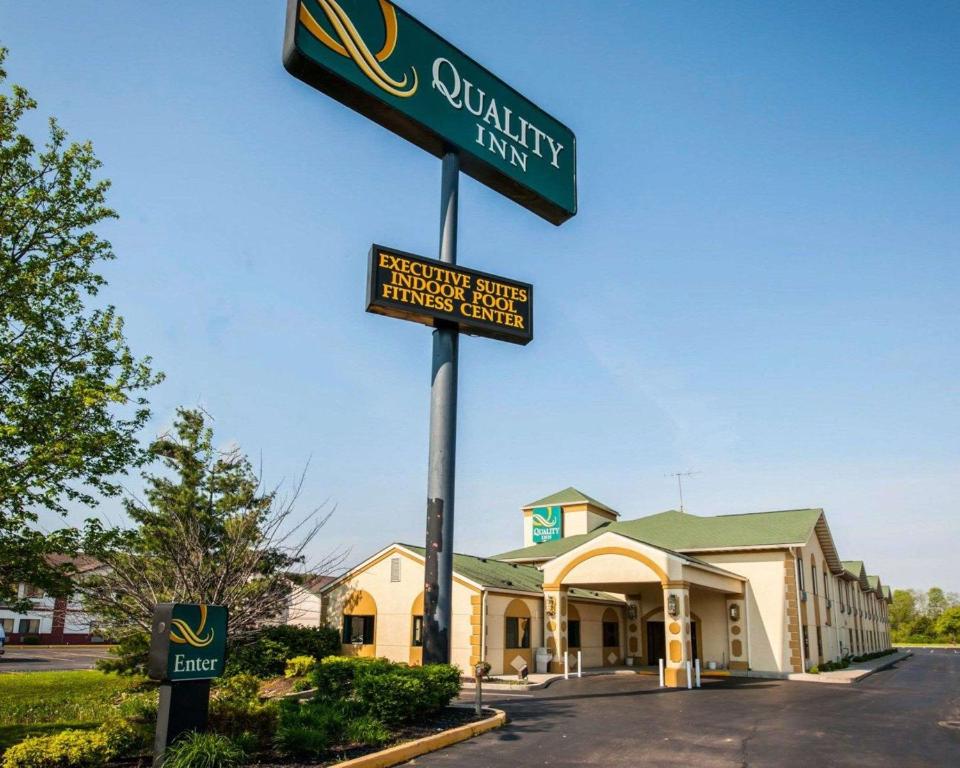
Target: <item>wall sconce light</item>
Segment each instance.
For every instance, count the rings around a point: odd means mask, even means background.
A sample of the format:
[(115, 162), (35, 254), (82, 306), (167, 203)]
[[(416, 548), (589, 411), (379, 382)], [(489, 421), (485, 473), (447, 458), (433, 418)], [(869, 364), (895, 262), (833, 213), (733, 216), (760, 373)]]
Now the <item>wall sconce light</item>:
[(552, 596), (547, 596), (547, 614), (550, 616), (554, 616), (556, 613), (556, 599)]
[(627, 607), (627, 614), (630, 621), (636, 620), (638, 613), (638, 608), (636, 603), (630, 603)]
[(675, 617), (679, 614), (678, 596), (674, 594), (669, 594), (667, 602), (667, 609), (670, 616)]
[(740, 619), (740, 609), (739, 605), (734, 603), (730, 605), (729, 612), (729, 616), (731, 621), (735, 622)]

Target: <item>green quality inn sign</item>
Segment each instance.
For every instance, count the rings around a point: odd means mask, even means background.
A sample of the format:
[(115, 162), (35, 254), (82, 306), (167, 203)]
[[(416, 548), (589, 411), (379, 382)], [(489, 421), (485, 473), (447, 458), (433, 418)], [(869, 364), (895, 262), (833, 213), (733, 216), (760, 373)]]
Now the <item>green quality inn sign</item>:
[(223, 674), (225, 660), (228, 612), (225, 606), (194, 604), (167, 603), (156, 606), (153, 618), (148, 670), (151, 678), (164, 681), (204, 680), (218, 677)]
[(534, 543), (541, 543), (562, 538), (562, 508), (557, 506), (537, 507), (532, 510), (532, 538)]
[(577, 213), (575, 136), (568, 128), (408, 14), (386, 0), (289, 0), (283, 58), (285, 67), (292, 74), (439, 157), (451, 149), (459, 154), (463, 171), (557, 225)]

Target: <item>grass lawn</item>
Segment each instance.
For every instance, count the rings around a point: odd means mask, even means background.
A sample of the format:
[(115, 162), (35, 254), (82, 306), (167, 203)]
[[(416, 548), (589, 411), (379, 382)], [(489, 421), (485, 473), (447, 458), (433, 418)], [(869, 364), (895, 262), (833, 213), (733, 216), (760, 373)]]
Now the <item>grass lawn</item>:
[(102, 722), (113, 709), (120, 694), (136, 688), (144, 682), (144, 678), (121, 676), (94, 671), (63, 671), (59, 672), (35, 672), (0, 674), (0, 752), (30, 735), (48, 734), (67, 728), (94, 727)]

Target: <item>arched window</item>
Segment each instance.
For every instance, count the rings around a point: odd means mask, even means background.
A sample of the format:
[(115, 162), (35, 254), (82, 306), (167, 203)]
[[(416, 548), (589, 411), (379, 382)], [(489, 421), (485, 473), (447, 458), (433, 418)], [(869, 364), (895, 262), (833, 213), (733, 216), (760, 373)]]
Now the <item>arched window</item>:
[(344, 645), (361, 646), (371, 646), (375, 644), (375, 626), (377, 610), (375, 599), (364, 590), (357, 590), (350, 595), (343, 610), (342, 641)]
[(515, 599), (506, 607), (504, 620), (505, 634), (504, 647), (509, 650), (520, 649), (529, 649), (531, 645), (531, 632), (532, 626), (530, 609), (522, 599)]

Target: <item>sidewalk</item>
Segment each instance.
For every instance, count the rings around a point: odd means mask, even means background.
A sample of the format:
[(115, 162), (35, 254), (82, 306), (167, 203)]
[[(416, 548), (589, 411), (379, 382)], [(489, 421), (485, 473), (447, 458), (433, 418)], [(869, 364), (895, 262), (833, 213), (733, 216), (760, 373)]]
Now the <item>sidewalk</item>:
[(845, 669), (828, 672), (823, 672), (818, 674), (800, 673), (789, 674), (788, 679), (792, 681), (797, 681), (834, 684), (851, 684), (859, 681), (881, 670), (886, 669), (903, 660), (913, 655), (913, 651), (904, 651), (857, 664), (853, 664)]
[[(482, 690), (489, 691), (517, 691), (538, 690), (546, 687), (556, 681), (565, 679), (563, 673), (530, 673), (526, 684), (518, 682), (508, 682), (484, 681)], [(582, 677), (609, 675), (634, 675), (659, 676), (657, 667), (629, 666), (618, 666), (616, 667), (588, 668), (583, 670)], [(701, 677), (729, 677), (730, 673), (724, 670), (702, 670)], [(464, 690), (473, 690), (475, 686), (474, 682), (470, 680), (463, 683)], [(569, 674), (569, 679), (577, 679), (576, 671), (572, 670)], [(505, 676), (500, 676), (501, 680), (510, 680)]]

